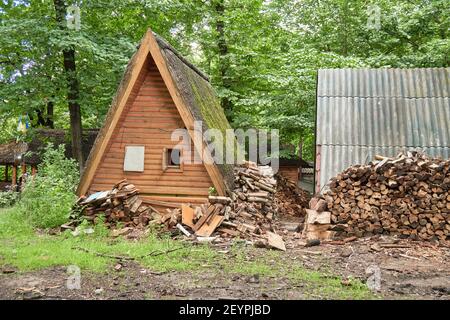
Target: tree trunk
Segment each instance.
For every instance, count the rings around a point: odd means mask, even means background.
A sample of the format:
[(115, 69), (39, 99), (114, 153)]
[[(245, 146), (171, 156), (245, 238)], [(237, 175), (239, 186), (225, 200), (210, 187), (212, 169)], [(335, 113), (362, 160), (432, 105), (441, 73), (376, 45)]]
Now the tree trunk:
[(47, 111), (46, 122), (46, 126), (52, 129), (54, 129), (54, 102), (51, 100), (47, 102)]
[[(222, 85), (225, 89), (231, 89), (231, 85), (228, 73), (229, 66), (228, 51), (229, 53), (228, 47), (225, 36), (225, 21), (224, 23), (225, 8), (223, 0), (217, 0), (213, 2), (216, 15), (215, 26), (217, 34), (217, 45), (219, 57), (219, 71), (221, 79)], [(231, 100), (227, 97), (222, 97), (221, 102), (222, 107), (227, 115), (228, 120), (231, 120), (232, 110), (233, 109)]]
[(342, 5), (340, 14), (341, 22), (341, 26), (340, 30), (341, 34), (341, 53), (344, 57), (348, 55), (348, 28), (347, 17), (349, 13), (348, 0), (344, 0)]
[[(43, 110), (39, 108), (36, 108), (35, 110), (37, 117), (36, 126), (46, 126), (46, 122), (44, 118)], [(33, 119), (30, 115), (30, 120), (34, 120)]]
[[(49, 128), (54, 129), (54, 122), (53, 118), (54, 112), (54, 102), (52, 101), (48, 101), (46, 106), (41, 108), (36, 108), (35, 110), (37, 117), (37, 119), (35, 125), (38, 126), (48, 127)], [(31, 115), (30, 114), (30, 119), (32, 122), (35, 118)]]
[[(82, 151), (82, 131), (81, 112), (79, 102), (79, 82), (76, 73), (75, 50), (72, 48), (63, 49), (63, 62), (64, 70), (66, 74), (68, 95), (67, 93), (70, 116), (70, 120), (72, 144), (72, 156), (79, 162), (80, 172), (83, 170), (84, 162)], [(65, 17), (67, 9), (66, 3), (62, 0), (54, 0), (54, 4), (56, 13), (56, 19), (61, 30), (65, 29), (65, 25), (66, 21)]]
[[(299, 147), (298, 153), (299, 159), (301, 162), (303, 158), (303, 138), (300, 138), (298, 147)], [(298, 180), (300, 181), (302, 178), (302, 165), (301, 163), (298, 169)]]

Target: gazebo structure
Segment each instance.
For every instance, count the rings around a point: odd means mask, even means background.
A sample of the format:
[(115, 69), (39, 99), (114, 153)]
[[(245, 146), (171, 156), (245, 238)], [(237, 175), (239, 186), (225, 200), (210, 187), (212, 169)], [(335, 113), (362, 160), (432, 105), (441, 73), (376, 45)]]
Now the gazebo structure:
[[(0, 190), (4, 190), (8, 188), (16, 189), (21, 184), (22, 178), (26, 173), (36, 174), (38, 166), (42, 162), (41, 154), (47, 143), (52, 143), (55, 145), (65, 144), (66, 156), (72, 157), (70, 141), (64, 130), (44, 129), (36, 129), (33, 133), (29, 141), (13, 141), (0, 145), (0, 166), (4, 166), (4, 177), (1, 177)], [(89, 154), (90, 150), (98, 132), (98, 129), (89, 129), (83, 131), (83, 153), (86, 158)]]

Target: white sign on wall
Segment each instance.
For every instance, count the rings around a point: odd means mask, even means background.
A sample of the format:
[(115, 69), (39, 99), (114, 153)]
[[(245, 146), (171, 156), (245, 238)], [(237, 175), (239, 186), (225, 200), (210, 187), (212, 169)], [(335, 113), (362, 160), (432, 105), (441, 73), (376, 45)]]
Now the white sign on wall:
[(124, 171), (141, 172), (145, 171), (144, 170), (145, 147), (143, 146), (126, 146), (125, 148)]

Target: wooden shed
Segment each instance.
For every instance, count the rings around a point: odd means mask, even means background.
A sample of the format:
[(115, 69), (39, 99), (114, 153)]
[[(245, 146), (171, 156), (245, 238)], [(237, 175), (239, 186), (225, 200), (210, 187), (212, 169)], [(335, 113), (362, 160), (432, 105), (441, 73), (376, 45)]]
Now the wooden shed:
[[(186, 163), (185, 159), (193, 158), (195, 152), (202, 152), (208, 145), (204, 139), (194, 139), (194, 121), (202, 121), (202, 130), (215, 128), (223, 132), (230, 127), (216, 95), (206, 76), (184, 58), (162, 38), (148, 30), (141, 42), (139, 48), (130, 61), (118, 90), (86, 164), (77, 193), (81, 195), (111, 189), (119, 180), (126, 179), (137, 187), (142, 197), (160, 205), (178, 203), (200, 203), (206, 201), (211, 187), (220, 195), (227, 195), (233, 186), (233, 165), (219, 164), (212, 161), (212, 155), (206, 154), (208, 160), (201, 163)], [(177, 148), (178, 141), (172, 141), (171, 134), (175, 129), (187, 129), (192, 140), (191, 154), (187, 155)]]

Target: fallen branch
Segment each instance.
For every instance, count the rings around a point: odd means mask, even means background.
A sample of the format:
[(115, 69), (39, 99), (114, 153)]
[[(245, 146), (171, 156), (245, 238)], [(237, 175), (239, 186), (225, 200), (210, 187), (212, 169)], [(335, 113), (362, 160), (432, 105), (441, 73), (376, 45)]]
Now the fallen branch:
[(98, 252), (88, 249), (81, 247), (74, 247), (71, 249), (79, 250), (88, 253), (93, 254), (97, 256), (109, 258), (120, 260), (126, 260), (130, 261), (138, 259), (141, 259), (149, 256), (153, 257), (161, 255), (170, 253), (184, 248), (185, 247), (180, 247), (169, 249), (164, 251), (158, 250), (153, 251), (147, 254), (142, 255), (137, 257), (121, 256), (106, 254)]
[(93, 254), (97, 256), (109, 258), (121, 260), (133, 260), (136, 258), (123, 256), (118, 256), (114, 255), (106, 254), (98, 252), (88, 249), (80, 247), (74, 247), (71, 249), (79, 250), (88, 253)]
[(399, 256), (410, 259), (421, 261), (421, 259), (416, 257), (411, 256), (404, 254), (399, 254)]

